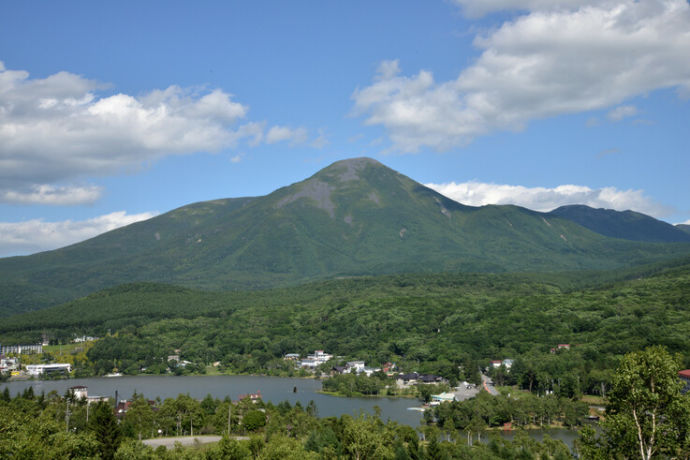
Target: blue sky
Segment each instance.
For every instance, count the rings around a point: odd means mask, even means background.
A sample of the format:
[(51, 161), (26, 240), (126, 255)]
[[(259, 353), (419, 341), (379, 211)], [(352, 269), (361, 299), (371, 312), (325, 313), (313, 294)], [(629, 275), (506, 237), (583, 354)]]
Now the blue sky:
[(466, 204), (512, 203), (544, 211), (572, 202), (622, 210), (633, 209), (673, 223), (690, 222), (688, 134), (690, 121), (690, 6), (686, 0), (468, 0), (390, 1), (117, 2), (2, 2), (0, 10), (0, 256), (19, 255), (58, 247), (192, 202), (227, 197), (262, 195), (305, 178), (338, 159), (367, 155)]

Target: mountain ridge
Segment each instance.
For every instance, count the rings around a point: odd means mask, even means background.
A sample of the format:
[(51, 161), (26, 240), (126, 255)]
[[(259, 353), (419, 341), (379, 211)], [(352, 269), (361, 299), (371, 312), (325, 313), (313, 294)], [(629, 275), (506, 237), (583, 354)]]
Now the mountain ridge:
[(562, 217), (577, 223), (597, 233), (615, 238), (620, 238), (637, 241), (658, 242), (690, 242), (690, 235), (675, 226), (661, 221), (641, 213), (629, 210), (621, 211), (599, 208), (593, 208), (583, 205), (566, 205), (558, 208), (548, 213), (550, 215)]
[(143, 281), (167, 283), (203, 289), (252, 289), (288, 285), (340, 276), (373, 275), (410, 272), (477, 272), (556, 271), (616, 268), (657, 261), (690, 252), (690, 243), (651, 243), (606, 237), (568, 219), (515, 206), (466, 207), (370, 158), (357, 158), (336, 162), (305, 179), (261, 197), (230, 198), (190, 204), (150, 219), (120, 228), (75, 245), (30, 256), (0, 259), (0, 316), (61, 303), (118, 284)]

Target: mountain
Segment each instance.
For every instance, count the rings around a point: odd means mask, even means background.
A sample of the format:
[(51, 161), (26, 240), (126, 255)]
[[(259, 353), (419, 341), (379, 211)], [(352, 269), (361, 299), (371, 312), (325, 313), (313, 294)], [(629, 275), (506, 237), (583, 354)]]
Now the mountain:
[(579, 224), (599, 234), (611, 237), (637, 241), (658, 242), (690, 242), (690, 234), (675, 226), (634, 211), (618, 211), (607, 209), (596, 209), (582, 205), (569, 205), (560, 207), (550, 212), (549, 215), (564, 218)]
[(686, 224), (677, 224), (676, 227), (677, 228), (682, 231), (688, 234), (690, 234), (690, 225)]
[(304, 181), (279, 189), (266, 196), (217, 200), (192, 204), (64, 248), (28, 256), (0, 259), (0, 315), (42, 308), (123, 283), (149, 281), (212, 290), (264, 288), (337, 277), (410, 272), (475, 272), (556, 271), (594, 269), (614, 269), (690, 253), (690, 243), (653, 243), (610, 238), (590, 230), (571, 220), (514, 206), (470, 207), (457, 203), (370, 158), (359, 158), (336, 162)]

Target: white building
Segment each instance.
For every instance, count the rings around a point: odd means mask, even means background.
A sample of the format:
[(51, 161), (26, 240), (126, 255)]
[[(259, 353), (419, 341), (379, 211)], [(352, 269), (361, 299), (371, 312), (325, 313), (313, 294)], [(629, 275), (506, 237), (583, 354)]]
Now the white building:
[(73, 394), (75, 399), (84, 399), (88, 398), (88, 388), (85, 386), (74, 386), (69, 388), (69, 389)]
[(93, 341), (97, 340), (97, 337), (87, 336), (83, 336), (72, 339), (71, 343), (80, 343)]
[(43, 353), (43, 347), (40, 343), (35, 345), (20, 345), (0, 346), (0, 354), (6, 355), (9, 354), (30, 354), (34, 353), (39, 354)]
[(17, 370), (18, 368), (18, 358), (9, 358), (5, 357), (0, 359), (0, 372)]
[(326, 353), (322, 350), (316, 350), (314, 354), (310, 355), (307, 356), (308, 359), (313, 359), (322, 364), (328, 361), (333, 358), (333, 355), (331, 354)]
[(70, 391), (73, 392), (75, 399), (80, 400), (84, 399), (89, 404), (101, 402), (108, 402), (108, 397), (100, 396), (88, 396), (88, 387), (84, 386), (74, 386), (69, 388)]
[(300, 362), (300, 367), (305, 367), (314, 368), (328, 361), (333, 358), (333, 355), (326, 353), (322, 350), (315, 350), (314, 354), (308, 355), (305, 359)]
[(71, 365), (64, 363), (57, 363), (53, 364), (45, 364), (27, 365), (26, 368), (28, 374), (34, 376), (39, 376), (47, 373), (60, 372), (71, 372)]
[(353, 370), (358, 374), (364, 371), (365, 369), (365, 362), (363, 361), (353, 361), (351, 362), (347, 362), (346, 366), (347, 372), (352, 372)]

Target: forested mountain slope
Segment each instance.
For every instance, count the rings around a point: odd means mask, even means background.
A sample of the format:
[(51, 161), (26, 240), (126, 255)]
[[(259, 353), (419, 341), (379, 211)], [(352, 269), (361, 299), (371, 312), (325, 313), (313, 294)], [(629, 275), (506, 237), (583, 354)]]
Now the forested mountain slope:
[(618, 211), (607, 209), (596, 209), (582, 205), (569, 205), (560, 207), (550, 212), (549, 215), (565, 218), (581, 225), (593, 231), (606, 236), (638, 241), (657, 242), (690, 242), (690, 234), (675, 226), (634, 211)]
[(304, 181), (279, 189), (264, 197), (217, 200), (189, 205), (143, 222), (136, 223), (69, 247), (30, 256), (0, 259), (0, 316), (40, 308), (124, 283), (150, 281), (213, 290), (267, 288), (338, 277), (413, 272), (477, 272), (558, 271), (621, 268), (690, 253), (690, 243), (650, 243), (603, 236), (567, 219), (514, 206), (470, 207), (457, 203), (371, 159), (360, 158), (337, 162)]
[(611, 368), (619, 355), (659, 343), (687, 358), (690, 354), (686, 331), (690, 324), (690, 264), (686, 261), (670, 267), (651, 267), (648, 273), (631, 271), (625, 278), (616, 280), (616, 274), (599, 273), (599, 279), (612, 281), (581, 288), (567, 275), (471, 274), (447, 274), (395, 275), (326, 281), (296, 287), (257, 291), (212, 293), (156, 284), (136, 284), (110, 289), (64, 305), (5, 319), (0, 326), (1, 343), (32, 342), (44, 334), (64, 342), (83, 334), (107, 337), (97, 342), (90, 354), (93, 372), (110, 372), (115, 362), (119, 369), (138, 374), (140, 368), (165, 369), (164, 358), (178, 348), (186, 360), (206, 364), (217, 361), (236, 372), (264, 372), (281, 365), (283, 353), (305, 353), (318, 349), (376, 364), (389, 361), (421, 370), (438, 372), (451, 370), (464, 361), (543, 356), (559, 343), (572, 344), (570, 364), (584, 368)]

